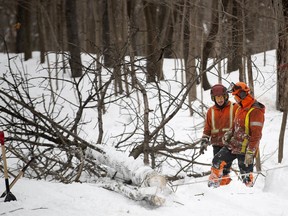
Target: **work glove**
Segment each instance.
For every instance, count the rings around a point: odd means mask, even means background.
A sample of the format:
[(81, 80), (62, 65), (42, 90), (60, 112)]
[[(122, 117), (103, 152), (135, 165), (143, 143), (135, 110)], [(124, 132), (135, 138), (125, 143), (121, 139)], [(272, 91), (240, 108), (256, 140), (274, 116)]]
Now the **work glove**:
[(209, 137), (207, 136), (203, 136), (201, 139), (200, 149), (199, 153), (201, 154), (205, 154), (203, 153), (207, 150), (207, 146), (209, 145)]
[(0, 144), (3, 145), (4, 145), (4, 132), (2, 131), (0, 131)]
[(247, 167), (252, 164), (253, 164), (254, 154), (253, 152), (248, 150), (249, 151), (246, 151), (244, 163), (246, 166)]
[(233, 134), (232, 130), (230, 130), (226, 132), (222, 138), (222, 143), (226, 146), (230, 143), (232, 136), (233, 138)]

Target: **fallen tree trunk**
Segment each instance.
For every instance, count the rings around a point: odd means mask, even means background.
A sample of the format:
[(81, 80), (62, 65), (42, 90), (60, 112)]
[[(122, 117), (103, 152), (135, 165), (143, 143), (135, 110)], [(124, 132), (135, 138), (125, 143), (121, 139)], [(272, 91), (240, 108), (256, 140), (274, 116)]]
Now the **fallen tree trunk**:
[[(148, 201), (152, 205), (156, 206), (160, 206), (165, 203), (167, 196), (171, 195), (171, 190), (167, 186), (167, 181), (164, 175), (162, 175), (154, 170), (150, 167), (145, 165), (140, 159), (135, 159), (129, 156), (124, 153), (117, 151), (113, 148), (105, 146), (100, 146), (104, 154), (94, 150), (90, 149), (88, 150), (87, 155), (94, 158), (97, 162), (97, 164), (100, 164), (106, 168), (109, 178), (103, 178), (99, 181), (99, 185), (104, 188), (120, 193), (134, 200), (144, 200)], [(131, 185), (124, 183), (129, 181)]]

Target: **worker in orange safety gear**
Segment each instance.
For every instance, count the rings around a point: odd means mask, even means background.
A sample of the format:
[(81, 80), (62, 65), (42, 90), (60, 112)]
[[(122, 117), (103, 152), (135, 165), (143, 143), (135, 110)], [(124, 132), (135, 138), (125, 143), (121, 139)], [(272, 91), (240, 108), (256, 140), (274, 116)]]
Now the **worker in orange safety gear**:
[[(238, 105), (229, 101), (229, 96), (227, 92), (227, 88), (221, 84), (215, 84), (211, 89), (210, 93), (211, 99), (215, 104), (208, 109), (206, 116), (204, 128), (203, 133), (201, 140), (200, 153), (203, 154), (207, 150), (207, 146), (211, 144), (213, 148), (213, 155), (215, 156), (220, 150), (224, 146), (222, 141), (224, 134), (232, 128), (234, 116)], [(223, 169), (223, 177), (220, 185), (226, 185), (230, 183), (231, 179), (229, 175), (231, 166), (232, 163), (228, 163)]]

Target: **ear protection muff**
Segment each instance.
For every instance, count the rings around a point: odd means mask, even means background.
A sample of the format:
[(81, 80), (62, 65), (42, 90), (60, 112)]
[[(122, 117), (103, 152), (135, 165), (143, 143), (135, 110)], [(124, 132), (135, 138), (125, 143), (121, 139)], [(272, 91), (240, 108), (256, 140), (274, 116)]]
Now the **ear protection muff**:
[(242, 100), (247, 96), (247, 92), (243, 91), (241, 91), (238, 95)]

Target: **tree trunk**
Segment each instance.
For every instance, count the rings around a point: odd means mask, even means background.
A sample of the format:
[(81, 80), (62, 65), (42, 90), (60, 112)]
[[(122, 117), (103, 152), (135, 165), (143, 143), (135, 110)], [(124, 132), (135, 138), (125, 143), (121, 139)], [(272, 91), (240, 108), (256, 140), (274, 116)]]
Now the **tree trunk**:
[(31, 58), (32, 57), (31, 40), (30, 42), (31, 31), (30, 33), (31, 25), (31, 18), (30, 11), (31, 3), (24, 0), (18, 0), (17, 11), (17, 23), (19, 24), (19, 28), (17, 28), (16, 45), (16, 53), (20, 53), (24, 52), (24, 59), (25, 61)]
[(66, 19), (67, 33), (68, 45), (68, 49), (70, 53), (69, 62), (71, 70), (71, 73), (72, 77), (81, 77), (82, 75), (82, 69), (81, 56), (80, 43), (78, 33), (77, 15), (76, 12), (77, 11), (76, 4), (76, 0), (66, 0)]
[[(93, 45), (94, 43), (93, 51), (91, 51), (97, 55), (97, 59), (100, 60), (100, 55), (104, 54), (103, 53), (103, 51), (101, 48), (103, 45), (103, 29), (104, 27), (102, 26), (103, 24), (103, 19), (105, 9), (104, 5), (105, 7), (104, 1), (93, 1), (91, 2), (92, 6), (93, 10), (92, 9), (93, 15), (93, 24), (92, 22), (91, 27), (94, 26), (95, 30), (95, 37), (93, 41), (91, 38)], [(102, 25), (98, 25), (101, 24), (102, 24)], [(98, 63), (97, 64), (98, 66)]]
[(202, 86), (204, 90), (207, 90), (211, 88), (211, 86), (208, 80), (206, 72), (204, 74), (203, 72), (207, 67), (207, 63), (209, 58), (212, 51), (213, 45), (215, 41), (216, 36), (218, 31), (218, 13), (217, 9), (216, 12), (214, 11), (213, 10), (215, 10), (215, 5), (216, 1), (213, 1), (212, 7), (212, 11), (211, 25), (209, 33), (207, 38), (203, 46), (202, 52), (201, 67), (202, 74), (201, 78)]
[(241, 56), (242, 63), (240, 67), (239, 68), (239, 80), (245, 82), (247, 82), (246, 75), (246, 61), (247, 57), (246, 46), (246, 16), (245, 5), (245, 0), (242, 0), (242, 3), (237, 5), (238, 9), (238, 22), (239, 28), (238, 26), (239, 32), (239, 36), (238, 40), (239, 40), (238, 48), (239, 56)]
[(125, 75), (122, 75), (122, 68), (124, 60), (123, 58), (126, 54), (126, 49), (123, 41), (127, 39), (127, 20), (126, 22), (127, 14), (127, 6), (124, 0), (119, 1), (115, 2), (111, 0), (108, 0), (108, 16), (110, 29), (109, 27), (110, 40), (111, 50), (113, 60), (112, 64), (114, 77), (114, 86), (115, 96), (119, 93), (122, 94), (124, 90), (123, 91), (123, 86), (122, 79), (125, 79)]
[(144, 4), (144, 9), (146, 22), (147, 30), (147, 55), (146, 53), (147, 59), (147, 74), (146, 78), (147, 82), (155, 82), (156, 80), (156, 76), (159, 80), (163, 79), (162, 63), (163, 63), (161, 50), (159, 47), (158, 37), (157, 33), (159, 30), (156, 22), (157, 14), (157, 5), (151, 2), (145, 1)]
[(282, 16), (277, 18), (281, 21), (279, 21), (279, 30), (277, 54), (277, 81), (278, 79), (277, 86), (277, 91), (276, 106), (277, 110), (284, 111), (285, 107), (285, 102), (287, 99), (283, 93), (285, 92), (287, 80), (288, 78), (288, 51), (287, 53), (288, 47), (288, 2), (283, 0), (282, 2), (283, 4), (281, 9), (284, 11), (282, 11), (277, 12)]
[(234, 38), (235, 38), (234, 42), (235, 42), (234, 46), (236, 49), (236, 59), (237, 65), (239, 72), (239, 81), (246, 82), (244, 66), (243, 67), (243, 62), (245, 62), (245, 60), (243, 54), (243, 27), (242, 23), (244, 22), (242, 15), (242, 10), (241, 5), (238, 1), (234, 1), (233, 7), (233, 11), (234, 11), (233, 15), (236, 15), (235, 24), (235, 28), (236, 26), (234, 33), (235, 33)]
[(37, 13), (36, 11), (37, 19), (37, 27), (39, 35), (39, 39), (40, 57), (40, 63), (44, 63), (45, 61), (45, 46), (46, 42), (45, 31), (45, 26), (43, 20), (42, 7), (43, 9), (42, 0), (38, 0), (37, 3)]
[[(233, 71), (235, 71), (239, 69), (239, 67), (242, 67), (242, 60), (241, 56), (239, 52), (239, 45), (238, 43), (242, 44), (240, 35), (239, 30), (239, 26), (240, 26), (238, 22), (240, 22), (238, 19), (238, 10), (240, 9), (236, 0), (233, 0), (232, 3), (232, 9), (231, 28), (231, 40), (230, 44), (228, 60), (227, 71), (229, 73)], [(239, 75), (240, 77), (240, 72)]]
[(195, 39), (197, 34), (196, 33), (196, 26), (197, 14), (196, 5), (191, 5), (190, 3), (189, 8), (189, 24), (190, 22), (189, 29), (189, 38), (187, 58), (185, 66), (186, 78), (186, 82), (193, 82), (193, 86), (189, 92), (188, 99), (189, 104), (190, 116), (192, 116), (194, 112), (193, 108), (192, 107), (192, 103), (197, 97), (197, 95), (196, 82), (193, 81), (197, 78), (196, 63), (196, 48)]
[(249, 85), (251, 95), (254, 96), (254, 81), (253, 76), (252, 61), (251, 56), (252, 55), (248, 54), (247, 59), (247, 64), (248, 80), (248, 87)]
[(112, 67), (113, 63), (112, 62), (112, 55), (110, 45), (110, 32), (108, 9), (108, 0), (104, 0), (104, 6), (102, 24), (103, 32), (102, 36), (103, 44), (103, 50), (104, 66), (108, 67)]
[[(160, 206), (164, 204), (167, 195), (168, 195), (172, 192), (166, 187), (167, 182), (166, 177), (162, 175), (154, 170), (150, 167), (145, 165), (140, 159), (134, 159), (128, 156), (121, 152), (117, 152), (114, 148), (102, 145), (100, 147), (103, 153), (100, 153), (91, 149), (87, 152), (87, 156), (91, 156), (96, 159), (97, 163), (105, 166), (108, 175), (113, 179), (122, 181), (103, 181), (103, 187), (117, 192), (122, 194), (132, 199), (137, 200), (147, 200), (151, 204), (156, 206)], [(128, 181), (132, 186), (127, 185)]]
[[(278, 163), (281, 163), (283, 158), (284, 147), (285, 133), (287, 121), (287, 118), (288, 108), (286, 104), (286, 109), (283, 113), (281, 128), (279, 137), (279, 141), (278, 158)], [(288, 97), (288, 94), (286, 94), (287, 95)]]
[[(210, 29), (209, 34), (205, 43), (202, 50), (203, 54), (203, 57), (201, 63), (201, 71), (207, 70), (206, 69), (208, 60), (213, 50), (212, 51), (214, 42), (215, 44), (217, 33), (218, 33), (219, 23), (219, 17), (217, 7), (218, 9), (217, 1), (213, 1), (212, 8), (212, 13), (211, 24), (212, 22)], [(204, 90), (207, 90), (211, 88), (211, 86), (208, 80), (207, 75), (208, 74), (204, 73), (202, 75), (202, 85)], [(223, 9), (226, 10), (228, 4), (228, 0), (223, 0)]]
[(279, 23), (278, 30), (279, 34), (278, 38), (277, 61), (277, 91), (276, 108), (281, 111), (283, 111), (283, 115), (280, 134), (279, 139), (278, 162), (281, 163), (283, 158), (284, 142), (284, 138), (287, 121), (287, 116), (288, 104), (287, 100), (288, 94), (288, 83), (287, 85), (288, 77), (288, 51), (287, 53), (288, 45), (288, 3), (286, 0), (282, 0), (282, 5), (277, 5), (276, 11), (277, 11)]

